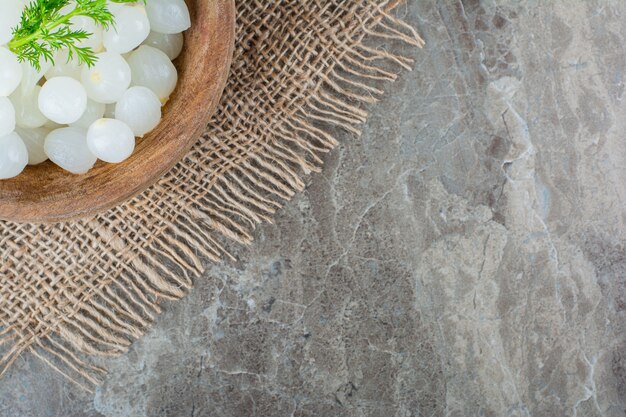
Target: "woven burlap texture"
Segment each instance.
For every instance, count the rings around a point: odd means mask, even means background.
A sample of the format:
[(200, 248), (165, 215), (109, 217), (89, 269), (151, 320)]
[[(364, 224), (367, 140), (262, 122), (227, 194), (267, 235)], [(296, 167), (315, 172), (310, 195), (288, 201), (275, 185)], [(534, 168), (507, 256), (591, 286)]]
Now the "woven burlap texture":
[(390, 14), (399, 2), (364, 0), (242, 0), (237, 2), (238, 35), (232, 70), (221, 105), (205, 133), (183, 161), (154, 186), (131, 201), (93, 219), (53, 225), (37, 225), (0, 222), (1, 239), (0, 246), (0, 372), (2, 376), (22, 354), (32, 354), (87, 390), (101, 381), (105, 371), (93, 365), (90, 357), (119, 355), (147, 331), (160, 310), (159, 304), (162, 299), (180, 299), (204, 270), (204, 263), (230, 257), (227, 248), (231, 243), (249, 244), (256, 225), (270, 220), (282, 204), (304, 188), (303, 176), (319, 170), (322, 164), (321, 155), (337, 146), (331, 131), (343, 130), (356, 134), (368, 115), (362, 105), (375, 102), (385, 81), (393, 81), (403, 69), (411, 70), (412, 59), (390, 52), (397, 41), (420, 47), (423, 42), (412, 28)]

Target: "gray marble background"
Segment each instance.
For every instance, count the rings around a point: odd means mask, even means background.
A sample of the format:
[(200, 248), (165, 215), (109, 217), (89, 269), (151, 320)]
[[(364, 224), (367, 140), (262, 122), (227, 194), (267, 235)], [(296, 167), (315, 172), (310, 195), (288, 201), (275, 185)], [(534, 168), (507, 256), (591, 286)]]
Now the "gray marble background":
[(274, 225), (259, 228), (254, 246), (237, 251), (238, 262), (213, 266), (183, 302), (169, 304), (153, 330), (124, 356), (111, 362), (111, 373), (95, 396), (82, 392), (37, 361), (24, 357), (0, 383), (0, 416), (387, 416), (626, 416), (626, 135), (625, 67), (626, 59), (626, 1), (499, 1), (411, 0), (399, 13), (419, 29), (428, 45), (417, 55), (416, 71), (403, 76), (374, 110), (361, 138), (343, 140), (341, 147), (326, 158), (326, 171), (309, 179), (309, 188), (279, 214)]

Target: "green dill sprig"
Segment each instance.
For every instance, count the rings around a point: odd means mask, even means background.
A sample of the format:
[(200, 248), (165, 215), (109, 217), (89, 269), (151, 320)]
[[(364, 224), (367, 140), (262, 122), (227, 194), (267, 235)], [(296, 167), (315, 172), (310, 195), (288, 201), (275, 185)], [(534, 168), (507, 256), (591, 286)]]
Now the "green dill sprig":
[[(83, 16), (91, 18), (105, 29), (115, 25), (114, 18), (107, 6), (107, 0), (74, 0), (75, 6), (73, 10), (64, 14), (63, 9), (72, 3), (72, 0), (33, 0), (24, 9), (20, 23), (13, 31), (13, 37), (8, 46), (10, 50), (16, 54), (20, 62), (28, 61), (37, 71), (41, 70), (41, 60), (54, 63), (54, 56), (57, 51), (67, 48), (69, 61), (75, 58), (80, 62), (92, 67), (97, 60), (96, 53), (89, 47), (80, 46), (81, 42), (93, 35), (85, 31), (72, 29), (71, 18), (78, 16)], [(110, 0), (115, 3), (134, 3), (138, 0)]]

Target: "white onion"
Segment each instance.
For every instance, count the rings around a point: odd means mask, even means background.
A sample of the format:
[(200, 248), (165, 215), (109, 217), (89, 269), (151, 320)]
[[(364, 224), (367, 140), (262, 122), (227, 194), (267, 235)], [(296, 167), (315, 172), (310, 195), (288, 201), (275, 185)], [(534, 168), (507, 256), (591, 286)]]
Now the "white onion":
[(0, 45), (7, 44), (13, 37), (12, 29), (19, 25), (24, 5), (20, 0), (2, 0), (2, 11), (0, 14)]
[(48, 120), (41, 112), (38, 105), (38, 100), (41, 89), (41, 86), (36, 85), (31, 89), (24, 91), (20, 88), (9, 97), (14, 107), (16, 116), (16, 125), (23, 128), (35, 128), (42, 127)]
[(87, 106), (87, 95), (83, 86), (79, 82), (72, 78), (68, 77), (56, 77), (49, 80), (43, 85), (38, 97), (39, 108), (43, 115), (54, 122), (62, 124), (67, 124), (75, 122), (83, 116)]
[(23, 70), (16, 56), (6, 48), (0, 46), (0, 96), (7, 97), (15, 91), (21, 82), (23, 75)]
[(16, 131), (22, 139), (28, 151), (28, 165), (37, 165), (47, 160), (48, 158), (45, 152), (44, 147), (45, 140), (50, 131), (49, 129), (43, 128), (27, 129), (17, 128)]
[(129, 52), (139, 46), (148, 36), (150, 32), (150, 23), (146, 14), (145, 6), (141, 5), (135, 5), (133, 6), (124, 6), (112, 12), (115, 19), (115, 25), (112, 25), (109, 29), (104, 31), (104, 45), (107, 51), (122, 54)]
[(5, 136), (13, 132), (16, 126), (16, 118), (15, 111), (14, 107), (9, 98), (4, 97), (0, 97), (0, 137)]
[(191, 22), (189, 11), (187, 6), (184, 0), (148, 0), (146, 8), (151, 25), (153, 31), (166, 34), (180, 33), (190, 28)]
[(161, 103), (159, 99), (152, 90), (145, 87), (135, 86), (126, 91), (124, 95), (117, 104), (115, 110), (115, 118), (127, 124), (136, 136), (142, 137), (147, 133), (156, 128), (161, 119)]
[(86, 138), (86, 132), (84, 129), (72, 127), (58, 129), (50, 132), (46, 138), (44, 145), (44, 149), (50, 160), (62, 168), (74, 174), (82, 174), (88, 172), (94, 165), (97, 159), (88, 148)]
[(150, 46), (142, 45), (129, 57), (128, 62), (132, 71), (132, 84), (136, 86), (144, 86), (156, 93), (162, 103), (166, 103), (174, 89), (175, 90), (178, 79), (177, 70), (164, 52)]
[(148, 37), (144, 42), (145, 45), (151, 46), (160, 50), (166, 54), (170, 60), (176, 59), (182, 51), (184, 44), (184, 37), (182, 33), (172, 34), (164, 34), (152, 31)]
[(78, 46), (91, 48), (96, 53), (103, 51), (103, 31), (102, 27), (89, 17), (83, 16), (73, 16), (70, 21), (72, 30), (82, 30), (92, 35), (78, 43)]
[(14, 177), (20, 174), (24, 169), (28, 163), (28, 151), (23, 141), (17, 133), (13, 132), (8, 135), (0, 137), (0, 179), (6, 179)]
[(118, 54), (107, 52), (96, 55), (98, 60), (92, 68), (86, 67), (83, 69), (81, 78), (88, 95), (92, 100), (103, 103), (108, 104), (117, 102), (130, 85), (131, 81), (131, 69), (125, 60)]
[(90, 150), (98, 159), (111, 163), (118, 163), (123, 161), (129, 157), (133, 152), (135, 147), (135, 137), (129, 126), (119, 120), (111, 119), (101, 119), (92, 124), (87, 133), (87, 143)]

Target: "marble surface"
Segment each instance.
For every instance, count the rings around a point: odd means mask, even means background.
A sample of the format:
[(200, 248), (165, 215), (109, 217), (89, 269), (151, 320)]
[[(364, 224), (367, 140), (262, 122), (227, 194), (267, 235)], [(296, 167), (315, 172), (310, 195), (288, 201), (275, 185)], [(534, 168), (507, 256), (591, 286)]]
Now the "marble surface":
[(110, 362), (111, 374), (94, 396), (81, 391), (35, 360), (24, 357), (0, 383), (0, 416), (417, 416), (626, 416), (626, 185), (626, 103), (624, 99), (626, 54), (626, 2), (616, 0), (500, 1), (413, 0), (399, 12), (420, 30), (429, 46), (417, 55), (416, 71), (402, 77), (373, 112), (361, 138), (343, 140), (341, 147), (326, 158), (326, 170), (308, 180), (309, 187), (278, 215), (275, 224), (259, 228), (254, 246), (236, 251), (238, 261), (212, 267), (185, 301), (167, 305), (155, 328), (125, 356)]

